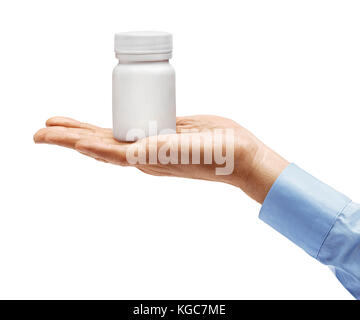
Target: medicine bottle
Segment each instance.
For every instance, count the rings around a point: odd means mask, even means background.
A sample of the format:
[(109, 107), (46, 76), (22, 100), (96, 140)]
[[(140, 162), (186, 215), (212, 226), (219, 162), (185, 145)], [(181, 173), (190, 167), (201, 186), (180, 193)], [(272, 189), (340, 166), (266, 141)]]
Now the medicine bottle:
[(112, 100), (113, 118), (113, 134), (116, 139), (122, 141), (134, 141), (144, 136), (154, 135), (174, 131), (176, 127), (175, 82), (175, 71), (168, 61), (172, 56), (172, 35), (165, 32), (143, 31), (141, 32), (125, 32), (115, 34), (115, 53), (119, 62), (113, 71), (113, 96)]

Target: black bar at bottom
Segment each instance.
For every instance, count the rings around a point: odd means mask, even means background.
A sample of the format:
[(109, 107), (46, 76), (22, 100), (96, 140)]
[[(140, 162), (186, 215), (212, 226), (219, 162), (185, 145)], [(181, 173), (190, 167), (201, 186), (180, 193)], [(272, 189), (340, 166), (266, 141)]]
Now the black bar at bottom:
[[(104, 319), (126, 319), (130, 320), (143, 319), (214, 319), (218, 320), (237, 319), (249, 319), (262, 317), (261, 314), (266, 319), (272, 316), (279, 318), (283, 316), (288, 319), (295, 317), (293, 316), (308, 318), (309, 316), (314, 317), (319, 316), (322, 320), (328, 311), (334, 310), (334, 301), (274, 301), (236, 300), (48, 300), (44, 301), (40, 300), (20, 300), (16, 301), (12, 300), (4, 300), (0, 302), (2, 314), (10, 314), (11, 318), (20, 317), (34, 317), (37, 319), (69, 319), (83, 319), (84, 317)], [(348, 311), (352, 311), (348, 302), (346, 309)], [(312, 305), (308, 307), (303, 305), (305, 303)]]

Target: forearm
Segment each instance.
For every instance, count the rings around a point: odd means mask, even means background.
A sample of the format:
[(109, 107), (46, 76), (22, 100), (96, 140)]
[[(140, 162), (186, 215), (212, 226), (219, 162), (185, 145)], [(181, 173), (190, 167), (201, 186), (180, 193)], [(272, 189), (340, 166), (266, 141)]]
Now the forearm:
[(303, 249), (310, 255), (331, 268), (341, 282), (356, 298), (360, 299), (360, 256), (359, 252), (360, 240), (360, 207), (344, 195), (318, 180), (295, 165), (291, 164), (286, 167), (272, 186), (265, 199), (259, 215), (261, 219)]

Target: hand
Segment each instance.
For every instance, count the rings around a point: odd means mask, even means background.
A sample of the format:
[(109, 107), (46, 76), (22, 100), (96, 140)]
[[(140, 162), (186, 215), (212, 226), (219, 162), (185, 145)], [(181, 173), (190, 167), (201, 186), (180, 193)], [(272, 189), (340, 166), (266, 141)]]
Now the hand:
[[(260, 203), (264, 200), (268, 191), (283, 169), (287, 166), (288, 162), (266, 146), (247, 130), (232, 120), (216, 116), (206, 115), (177, 117), (177, 133), (144, 138), (132, 143), (116, 141), (113, 137), (111, 129), (106, 129), (64, 117), (52, 117), (46, 123), (47, 127), (39, 130), (34, 136), (35, 143), (48, 143), (71, 148), (100, 161), (107, 162), (123, 166), (131, 165), (148, 174), (159, 176), (174, 176), (224, 182), (238, 187), (251, 197)], [(217, 174), (216, 167), (220, 173), (219, 164), (215, 160), (215, 154), (220, 149), (219, 158), (224, 151), (231, 153), (231, 159), (227, 157), (224, 159), (233, 163), (226, 163), (221, 167), (228, 166), (232, 170), (225, 174)], [(223, 143), (230, 135), (232, 131), (233, 150), (227, 150), (227, 146), (232, 146)], [(129, 156), (145, 159), (145, 163), (137, 163), (129, 162)], [(175, 157), (179, 164), (168, 163), (173, 150), (178, 151)], [(185, 142), (190, 142), (188, 155), (181, 147)], [(182, 156), (189, 159), (190, 164), (181, 163)], [(158, 158), (150, 156), (154, 150), (158, 153)], [(200, 155), (199, 162), (193, 161), (196, 155)], [(209, 160), (209, 149), (213, 157)]]

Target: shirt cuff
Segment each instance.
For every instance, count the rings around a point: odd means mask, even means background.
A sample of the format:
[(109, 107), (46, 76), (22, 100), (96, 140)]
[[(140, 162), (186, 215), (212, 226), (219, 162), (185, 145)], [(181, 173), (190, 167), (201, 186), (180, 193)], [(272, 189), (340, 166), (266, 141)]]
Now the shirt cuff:
[(304, 249), (307, 253), (316, 258), (327, 236), (335, 222), (338, 215), (350, 201), (350, 199), (315, 178), (298, 167), (294, 164), (291, 164), (285, 168), (273, 185), (267, 195), (260, 211), (259, 218), (268, 224), (300, 247)]

